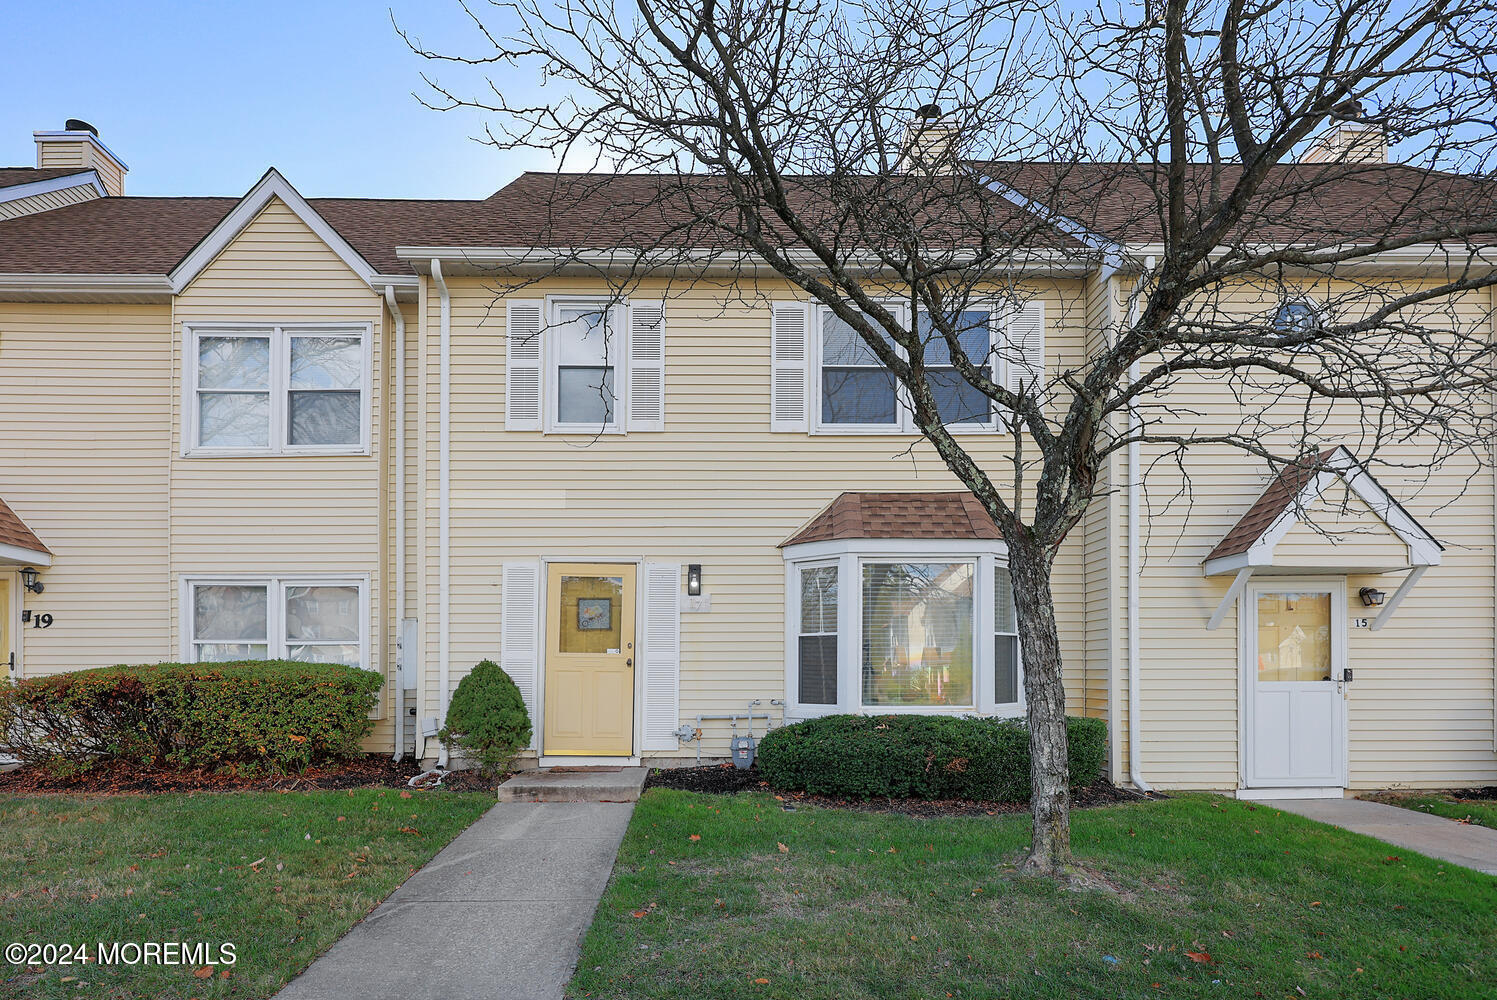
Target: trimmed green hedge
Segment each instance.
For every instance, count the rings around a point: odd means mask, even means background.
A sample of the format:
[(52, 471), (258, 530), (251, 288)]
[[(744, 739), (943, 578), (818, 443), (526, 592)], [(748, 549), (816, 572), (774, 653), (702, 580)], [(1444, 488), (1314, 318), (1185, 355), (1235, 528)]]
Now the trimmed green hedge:
[[(902, 797), (991, 801), (1027, 801), (1030, 796), (1030, 761), (1028, 728), (1021, 720), (908, 714), (875, 716), (835, 715), (816, 718), (771, 731), (758, 744), (757, 764), (770, 784), (777, 789), (850, 797)], [(1106, 751), (1106, 724), (1103, 719), (1067, 717), (1071, 787), (1086, 786), (1099, 778)]]
[(100, 668), (27, 679), (0, 687), (0, 749), (26, 762), (62, 772), (83, 770), (103, 762), (129, 762), (145, 766), (298, 771), (322, 762), (354, 756), (374, 724), (369, 717), (384, 679), (372, 671), (342, 665), (281, 661), (250, 661), (229, 663), (168, 663)]

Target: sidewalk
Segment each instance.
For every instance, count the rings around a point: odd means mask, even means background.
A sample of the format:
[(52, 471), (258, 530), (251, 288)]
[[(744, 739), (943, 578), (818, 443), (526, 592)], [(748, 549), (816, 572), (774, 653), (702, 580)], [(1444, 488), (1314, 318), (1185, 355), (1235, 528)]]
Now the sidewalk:
[(1282, 810), (1373, 837), (1404, 848), (1493, 875), (1497, 875), (1497, 830), (1479, 826), (1463, 824), (1441, 817), (1385, 804), (1357, 799), (1272, 799), (1264, 797), (1254, 799), (1258, 804)]
[(415, 874), (279, 994), (280, 1000), (384, 1000), (461, 1000), (465, 998), (544, 1000), (559, 998), (574, 969), (580, 942), (607, 882), (620, 841), (633, 811), (633, 803), (500, 802)]

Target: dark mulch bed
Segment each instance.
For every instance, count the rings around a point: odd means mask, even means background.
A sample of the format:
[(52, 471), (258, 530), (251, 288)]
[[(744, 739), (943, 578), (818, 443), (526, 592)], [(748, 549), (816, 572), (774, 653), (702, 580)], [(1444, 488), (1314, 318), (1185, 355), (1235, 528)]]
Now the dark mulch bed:
[[(149, 770), (134, 766), (101, 766), (76, 776), (56, 777), (32, 766), (0, 774), (0, 794), (60, 793), (91, 794), (208, 791), (293, 790), (380, 788), (406, 788), (410, 778), (422, 773), (422, 768), (410, 759), (395, 764), (388, 755), (371, 754), (335, 765), (316, 768), (297, 774), (248, 775), (200, 770)], [(440, 787), (460, 791), (493, 791), (502, 778), (482, 778), (477, 771), (448, 772)]]
[[(990, 815), (1028, 812), (1026, 802), (979, 802), (967, 800), (933, 800), (890, 798), (850, 799), (796, 792), (780, 792), (775, 795), (788, 811), (803, 805), (928, 817)], [(648, 775), (645, 788), (658, 787), (713, 794), (730, 794), (746, 791), (773, 791), (756, 769), (738, 769), (730, 763), (701, 767), (656, 769)], [(1073, 804), (1080, 809), (1126, 802), (1153, 800), (1167, 797), (1157, 793), (1146, 795), (1116, 786), (1104, 779), (1073, 793)]]
[(1497, 800), (1497, 785), (1476, 788), (1452, 789), (1447, 793), (1456, 800), (1471, 800), (1488, 801)]

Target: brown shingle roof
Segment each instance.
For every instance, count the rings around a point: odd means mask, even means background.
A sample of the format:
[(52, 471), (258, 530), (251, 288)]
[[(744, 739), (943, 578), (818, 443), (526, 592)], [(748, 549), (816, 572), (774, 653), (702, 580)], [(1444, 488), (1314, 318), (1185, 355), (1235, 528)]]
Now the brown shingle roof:
[(0, 545), (8, 545), (36, 552), (49, 553), (50, 551), (11, 509), (0, 499)]
[(1281, 515), (1292, 506), (1304, 488), (1317, 473), (1322, 470), (1337, 449), (1329, 447), (1314, 455), (1307, 455), (1299, 461), (1285, 466), (1247, 511), (1205, 558), (1209, 560), (1240, 554), (1249, 550)]
[(1000, 534), (975, 497), (966, 492), (847, 492), (842, 494), (791, 537), (781, 543), (781, 547), (799, 544), (844, 539), (968, 539), (1001, 540)]
[(43, 168), (21, 167), (0, 167), (0, 188), (32, 183), (69, 175), (87, 172), (87, 168)]
[[(395, 254), (396, 246), (568, 247), (586, 249), (716, 246), (723, 235), (693, 229), (688, 221), (705, 205), (731, 210), (718, 180), (701, 176), (682, 188), (679, 178), (647, 175), (529, 173), (522, 175), (485, 200), (309, 199), (310, 204), (381, 274), (413, 273)], [(1352, 167), (1288, 165), (1269, 187), (1290, 192), (1255, 210), (1249, 221), (1256, 239), (1326, 241), (1378, 231), (1415, 231), (1434, 221), (1492, 220), (1497, 211), (1497, 182), (1394, 165)], [(118, 198), (100, 199), (0, 222), (0, 273), (166, 274), (238, 203), (234, 198)], [(988, 173), (1031, 197), (1054, 199), (1060, 212), (1092, 230), (1119, 239), (1152, 239), (1158, 230), (1153, 165), (1084, 163), (1080, 164), (987, 164)], [(1025, 243), (1077, 247), (1073, 238), (1038, 225), (1013, 204), (994, 195), (981, 203), (991, 228), (1022, 230)], [(815, 178), (800, 181), (793, 194), (814, 215), (819, 205)], [(944, 227), (935, 203), (921, 230), (925, 239), (938, 238)], [(1199, 199), (1209, 195), (1208, 176), (1199, 164), (1191, 182)], [(834, 198), (825, 209), (835, 215), (846, 208)], [(844, 228), (846, 219), (829, 220)]]
[[(1483, 226), (1489, 233), (1497, 222), (1497, 179), (1447, 173), (1398, 163), (1358, 163), (1286, 164), (1273, 167), (1261, 190), (1266, 193), (1251, 203), (1240, 228), (1255, 241), (1293, 243), (1418, 234), (1434, 226)], [(1117, 241), (1152, 241), (1161, 238), (1166, 164), (1085, 162), (1081, 163), (989, 163), (981, 166), (989, 175), (1028, 197), (1050, 205), (1062, 215), (1096, 233)], [(1214, 199), (1229, 191), (1240, 175), (1241, 165), (1188, 164), (1186, 196), (1197, 211), (1210, 207)]]

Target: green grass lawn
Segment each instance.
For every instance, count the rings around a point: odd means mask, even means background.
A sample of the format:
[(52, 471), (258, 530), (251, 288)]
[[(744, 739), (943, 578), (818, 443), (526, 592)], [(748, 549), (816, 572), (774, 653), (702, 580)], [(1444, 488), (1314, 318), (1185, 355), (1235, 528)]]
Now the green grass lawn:
[(0, 796), (0, 948), (13, 941), (95, 946), (105, 942), (233, 942), (238, 961), (204, 966), (61, 965), (39, 973), (0, 963), (0, 996), (117, 998), (266, 997), (273, 994), (494, 802), (492, 793), (417, 792), (404, 799), (395, 789), (346, 791), (221, 793), (96, 796)]
[(1497, 829), (1497, 800), (1458, 799), (1449, 793), (1433, 792), (1387, 792), (1364, 796), (1372, 800), (1469, 823)]
[(1497, 880), (1259, 805), (1198, 795), (1077, 812), (1073, 821), (1074, 851), (1083, 868), (1107, 874), (1082, 888), (1015, 874), (1028, 838), (1028, 815), (934, 820), (805, 807), (789, 813), (765, 793), (713, 797), (656, 788), (639, 804), (569, 989), (572, 997), (737, 998), (1267, 997), (1472, 998), (1497, 991)]

